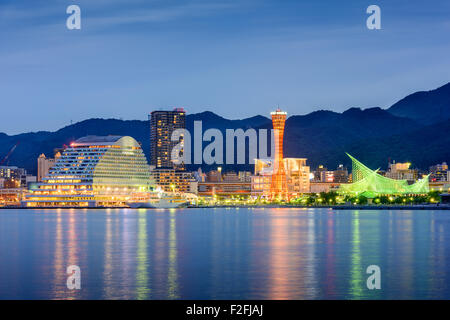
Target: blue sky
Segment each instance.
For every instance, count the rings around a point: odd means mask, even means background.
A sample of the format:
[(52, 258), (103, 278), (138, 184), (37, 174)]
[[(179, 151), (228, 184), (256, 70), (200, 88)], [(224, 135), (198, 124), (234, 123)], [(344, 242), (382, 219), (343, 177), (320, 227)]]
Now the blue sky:
[[(0, 5), (0, 100), (2, 118), (0, 132), (11, 134), (30, 131), (55, 130), (74, 122), (94, 117), (106, 118), (145, 119), (153, 109), (185, 107), (189, 113), (210, 110), (228, 118), (237, 119), (259, 114), (267, 115), (277, 104), (291, 114), (305, 114), (318, 109), (343, 111), (350, 107), (387, 107), (414, 91), (434, 89), (450, 81), (450, 0), (424, 1), (379, 1), (201, 0), (168, 1), (152, 0), (1, 0)], [(66, 7), (72, 4), (80, 5), (82, 13), (82, 30), (66, 30)], [(374, 3), (381, 7), (382, 30), (367, 30), (366, 25), (366, 7)]]

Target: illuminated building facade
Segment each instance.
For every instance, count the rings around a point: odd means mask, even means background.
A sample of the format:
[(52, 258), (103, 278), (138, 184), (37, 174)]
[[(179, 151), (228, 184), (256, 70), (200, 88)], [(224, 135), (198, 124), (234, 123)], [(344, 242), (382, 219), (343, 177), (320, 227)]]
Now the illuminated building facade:
[(25, 169), (14, 166), (0, 166), (0, 177), (3, 181), (3, 188), (24, 188), (28, 187), (30, 183), (36, 183), (36, 176), (31, 175), (27, 173)]
[(387, 173), (386, 171), (385, 176), (388, 178), (399, 180), (406, 180), (410, 182), (414, 182), (418, 177), (418, 170), (410, 169), (411, 163), (397, 163), (393, 162), (395, 163), (389, 163), (389, 167)]
[(348, 181), (348, 171), (341, 163), (333, 173), (333, 182), (340, 183), (347, 183)]
[(61, 153), (57, 152), (59, 153), (55, 154), (55, 158), (48, 158), (44, 155), (46, 154), (42, 154), (38, 157), (37, 164), (37, 180), (38, 182), (42, 182), (44, 177), (49, 173), (50, 168), (54, 165), (56, 161), (61, 155)]
[[(284, 170), (287, 190), (287, 198), (295, 197), (303, 193), (310, 193), (310, 167), (306, 165), (306, 158), (284, 158), (282, 162)], [(251, 178), (251, 192), (252, 196), (262, 196), (268, 198), (272, 198), (271, 190), (273, 174), (273, 159), (255, 159), (255, 170), (254, 174)]]
[(0, 207), (5, 206), (19, 206), (26, 192), (26, 188), (0, 188)]
[(72, 143), (57, 160), (41, 183), (38, 184), (38, 188), (27, 195), (23, 205), (30, 207), (94, 207), (98, 206), (111, 207), (125, 206), (127, 201), (133, 193), (149, 191), (153, 187), (150, 177), (150, 169), (145, 156), (140, 146), (136, 140), (127, 136), (88, 136), (79, 139)]
[(198, 196), (214, 196), (227, 198), (228, 197), (239, 196), (248, 197), (251, 193), (251, 183), (247, 182), (234, 181), (234, 182), (229, 181), (227, 182), (198, 182)]
[(271, 113), (273, 127), (274, 131), (275, 141), (275, 153), (273, 165), (273, 171), (271, 179), (270, 196), (273, 199), (288, 199), (288, 190), (286, 176), (283, 159), (283, 143), (285, 123), (287, 115), (287, 113), (278, 109)]
[(378, 170), (372, 170), (348, 154), (352, 161), (352, 171), (353, 183), (349, 184), (342, 184), (339, 189), (339, 193), (345, 194), (362, 195), (371, 198), (381, 195), (411, 194), (425, 194), (429, 192), (429, 185), (428, 176), (427, 176), (413, 184), (408, 184), (408, 180), (397, 180), (382, 176), (378, 174)]
[(161, 169), (152, 170), (151, 175), (152, 179), (158, 187), (167, 192), (193, 193), (198, 192), (195, 190), (196, 182), (192, 173), (186, 171), (167, 168), (159, 168)]
[(171, 153), (173, 148), (181, 142), (183, 142), (184, 137), (181, 137), (180, 141), (171, 141), (171, 138), (174, 131), (178, 129), (186, 129), (186, 112), (181, 108), (176, 108), (172, 111), (153, 111), (149, 117), (150, 125), (150, 165), (154, 166), (156, 169), (163, 168), (173, 168), (179, 170), (184, 170), (184, 163), (178, 164), (175, 165), (171, 160)]
[(436, 182), (445, 181), (450, 181), (449, 176), (450, 178), (450, 171), (448, 170), (448, 166), (446, 162), (441, 163), (443, 164), (438, 164), (430, 167), (429, 169), (430, 175), (430, 181)]
[(22, 177), (26, 176), (26, 170), (22, 168), (19, 168), (15, 166), (0, 166), (0, 178), (6, 179), (4, 184), (5, 188), (17, 188), (21, 187), (21, 183)]
[(310, 193), (310, 168), (306, 164), (307, 159), (303, 158), (285, 158), (283, 159), (286, 175), (288, 192), (290, 197), (304, 193)]

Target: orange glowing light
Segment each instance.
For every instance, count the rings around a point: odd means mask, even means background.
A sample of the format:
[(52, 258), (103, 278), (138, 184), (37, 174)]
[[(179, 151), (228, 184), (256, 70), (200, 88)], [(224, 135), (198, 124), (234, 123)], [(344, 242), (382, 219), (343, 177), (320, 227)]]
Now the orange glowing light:
[(270, 197), (274, 199), (288, 200), (288, 191), (287, 182), (283, 159), (283, 144), (284, 130), (287, 113), (278, 109), (274, 112), (271, 112), (272, 121), (275, 132), (275, 154), (273, 167), (274, 169), (272, 176), (270, 191)]

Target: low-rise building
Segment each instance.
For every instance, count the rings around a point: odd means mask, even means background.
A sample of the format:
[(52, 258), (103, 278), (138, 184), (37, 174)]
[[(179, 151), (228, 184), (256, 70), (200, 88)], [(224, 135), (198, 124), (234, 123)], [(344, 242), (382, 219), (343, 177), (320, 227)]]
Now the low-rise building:
[(196, 193), (197, 190), (194, 189), (196, 184), (193, 182), (196, 182), (193, 173), (182, 170), (178, 170), (170, 168), (156, 168), (151, 171), (151, 176), (156, 186), (167, 192), (193, 193)]
[(430, 178), (429, 178), (431, 182), (448, 181), (450, 181), (449, 179), (450, 171), (448, 170), (448, 166), (446, 162), (441, 163), (443, 164), (439, 164), (432, 166), (429, 168)]
[(418, 170), (414, 169), (410, 169), (411, 163), (395, 163), (395, 160), (393, 163), (389, 163), (388, 171), (386, 172), (385, 177), (392, 179), (399, 180), (406, 180), (411, 183), (414, 183), (418, 178)]
[(48, 174), (50, 168), (54, 165), (56, 161), (61, 155), (59, 152), (55, 154), (55, 158), (48, 158), (44, 155), (46, 154), (42, 154), (38, 157), (37, 164), (37, 180), (38, 182), (42, 182), (44, 177)]
[(5, 206), (19, 206), (24, 198), (24, 194), (25, 195), (27, 190), (24, 188), (2, 188), (4, 189), (0, 189), (0, 207)]
[(198, 196), (215, 196), (222, 197), (241, 196), (245, 197), (251, 195), (251, 183), (238, 181), (236, 182), (204, 182), (198, 183)]
[(334, 171), (333, 178), (334, 176), (333, 182), (340, 183), (348, 183), (349, 179), (348, 169), (341, 164), (340, 164), (336, 170)]
[(335, 182), (323, 182), (311, 181), (310, 184), (310, 193), (317, 193), (334, 191), (338, 190), (341, 183)]
[(3, 188), (9, 188), (7, 189), (16, 188), (27, 188), (30, 183), (36, 182), (36, 177), (29, 174), (27, 172), (25, 169), (14, 166), (0, 166), (0, 179), (3, 179)]

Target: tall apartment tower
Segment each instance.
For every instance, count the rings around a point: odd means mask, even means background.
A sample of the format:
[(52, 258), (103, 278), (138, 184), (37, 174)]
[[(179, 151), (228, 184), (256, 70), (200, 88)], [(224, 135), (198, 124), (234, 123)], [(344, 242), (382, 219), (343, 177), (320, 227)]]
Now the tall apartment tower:
[(184, 163), (178, 164), (172, 163), (171, 154), (173, 148), (181, 142), (179, 141), (171, 141), (172, 133), (177, 129), (186, 129), (186, 112), (181, 108), (176, 108), (172, 111), (152, 111), (149, 117), (150, 127), (150, 164), (156, 168), (172, 168), (178, 170), (184, 170)]
[(283, 144), (284, 130), (287, 113), (278, 109), (271, 113), (272, 120), (275, 137), (275, 152), (272, 177), (270, 190), (271, 198), (288, 199), (288, 191), (286, 175), (283, 158)]

